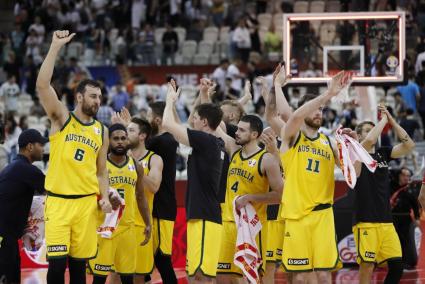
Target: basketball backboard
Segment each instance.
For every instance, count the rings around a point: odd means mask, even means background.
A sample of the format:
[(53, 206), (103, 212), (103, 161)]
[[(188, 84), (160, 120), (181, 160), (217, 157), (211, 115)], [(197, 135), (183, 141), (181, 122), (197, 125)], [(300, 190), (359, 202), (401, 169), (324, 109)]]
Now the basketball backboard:
[(293, 75), (288, 84), (325, 84), (332, 75), (342, 70), (350, 71), (353, 75), (353, 85), (402, 84), (405, 78), (405, 13), (398, 12), (364, 12), (330, 13), (283, 14), (283, 55), (285, 63), (286, 73)]

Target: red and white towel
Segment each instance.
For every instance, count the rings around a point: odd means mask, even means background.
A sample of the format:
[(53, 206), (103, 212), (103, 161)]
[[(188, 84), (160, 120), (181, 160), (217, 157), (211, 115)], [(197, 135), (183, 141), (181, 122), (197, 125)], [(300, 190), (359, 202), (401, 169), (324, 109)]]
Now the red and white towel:
[(27, 227), (25, 229), (24, 234), (22, 238), (25, 249), (32, 252), (38, 251), (43, 244), (44, 240), (45, 225), (44, 220), (44, 210), (46, 195), (41, 195), (39, 196), (34, 196), (33, 199), (28, 219)]
[(362, 147), (360, 143), (351, 137), (345, 134), (342, 134), (342, 128), (340, 127), (336, 130), (335, 137), (338, 147), (339, 159), (340, 163), (343, 174), (348, 185), (353, 189), (356, 185), (357, 177), (354, 166), (354, 163), (357, 161), (364, 163), (370, 172), (375, 172), (377, 165), (377, 161), (373, 159), (367, 151)]
[(111, 188), (109, 188), (109, 192), (110, 196), (112, 194), (111, 198), (117, 198), (119, 199), (121, 204), (120, 205), (115, 211), (114, 209), (111, 213), (107, 213), (106, 212), (104, 221), (101, 226), (97, 229), (97, 233), (101, 235), (102, 239), (103, 238), (111, 239), (113, 233), (116, 229), (122, 216), (124, 208), (125, 208), (125, 202), (124, 200), (115, 189)]
[(236, 209), (235, 203), (239, 195), (233, 200), (233, 210), (235, 221), (237, 228), (237, 232), (236, 251), (234, 257), (234, 262), (241, 270), (250, 283), (260, 283), (260, 279), (258, 269), (262, 262), (261, 254), (256, 243), (256, 235), (260, 232), (262, 225), (257, 214), (256, 213), (254, 207), (249, 203), (238, 212)]

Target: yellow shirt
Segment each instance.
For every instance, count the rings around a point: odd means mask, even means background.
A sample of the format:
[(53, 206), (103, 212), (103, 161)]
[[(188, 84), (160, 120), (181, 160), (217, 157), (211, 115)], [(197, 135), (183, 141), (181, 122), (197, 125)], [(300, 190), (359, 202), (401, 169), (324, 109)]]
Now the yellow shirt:
[(134, 210), (135, 202), (135, 192), (138, 175), (137, 174), (136, 165), (134, 160), (126, 155), (127, 161), (123, 165), (119, 166), (109, 159), (108, 159), (107, 163), (107, 167), (109, 175), (109, 185), (116, 190), (125, 201), (125, 207), (118, 226), (112, 235), (116, 235), (123, 231), (127, 229), (135, 223), (135, 208)]
[[(144, 175), (148, 175), (151, 167), (151, 158), (155, 153), (151, 151), (148, 151), (146, 155), (138, 161), (142, 164), (144, 171)], [(144, 190), (146, 199), (149, 207), (150, 217), (152, 221), (152, 217), (153, 203), (154, 195), (150, 190), (146, 189)], [(135, 208), (135, 212), (136, 220), (135, 224), (138, 226), (145, 226), (145, 224), (138, 209), (137, 203), (136, 202)]]
[(326, 135), (320, 134), (314, 139), (310, 139), (301, 132), (295, 143), (288, 151), (281, 155), (281, 159), (284, 169), (285, 183), (282, 198), (282, 203), (283, 209), (281, 213), (282, 217), (289, 219), (299, 219), (308, 214), (319, 204), (333, 204), (334, 188), (335, 183), (334, 175), (335, 160), (330, 141)]
[[(269, 190), (269, 185), (267, 177), (261, 173), (261, 166), (262, 158), (266, 152), (263, 148), (249, 157), (242, 157), (242, 149), (241, 149), (234, 153), (229, 165), (227, 181), (225, 202), (222, 208), (222, 217), (223, 221), (234, 221), (233, 208), (233, 201), (235, 197), (247, 194), (254, 194), (267, 193)], [(253, 205), (259, 218), (262, 222), (267, 220), (266, 204), (257, 203)]]
[(100, 149), (103, 143), (103, 125), (99, 122), (95, 120), (88, 124), (84, 124), (77, 119), (71, 112), (69, 118), (61, 130), (49, 137), (50, 143), (50, 153), (49, 166), (46, 177), (45, 186), (46, 190), (52, 193), (62, 195), (82, 195), (99, 194), (99, 186), (97, 176), (97, 157)]

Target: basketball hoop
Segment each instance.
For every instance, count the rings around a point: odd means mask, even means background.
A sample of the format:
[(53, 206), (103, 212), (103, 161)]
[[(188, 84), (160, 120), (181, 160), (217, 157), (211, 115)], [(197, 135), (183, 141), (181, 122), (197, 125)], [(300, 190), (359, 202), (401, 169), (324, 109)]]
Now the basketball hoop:
[[(353, 81), (353, 77), (356, 75), (356, 71), (345, 71), (344, 77), (343, 78), (341, 82), (342, 86), (340, 92), (336, 96), (332, 98), (332, 102), (335, 103), (340, 104), (350, 102), (354, 100), (354, 97), (350, 95), (349, 89)], [(331, 81), (330, 79), (327, 83), (329, 89), (329, 86)]]

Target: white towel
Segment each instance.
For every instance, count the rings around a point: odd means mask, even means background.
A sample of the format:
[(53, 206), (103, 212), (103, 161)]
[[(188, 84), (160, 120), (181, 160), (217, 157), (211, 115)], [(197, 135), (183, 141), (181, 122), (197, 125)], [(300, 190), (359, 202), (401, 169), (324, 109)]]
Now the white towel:
[(236, 251), (234, 257), (234, 262), (241, 270), (250, 283), (260, 283), (258, 269), (262, 262), (262, 259), (256, 243), (256, 236), (261, 230), (262, 226), (258, 216), (255, 211), (254, 207), (249, 203), (240, 210), (240, 212), (237, 212), (235, 204), (236, 200), (240, 196), (236, 196), (233, 202), (233, 210), (235, 221), (237, 228), (237, 232)]
[(361, 145), (360, 143), (351, 137), (345, 134), (342, 134), (342, 128), (340, 127), (336, 130), (335, 137), (338, 148), (339, 159), (344, 176), (347, 183), (352, 189), (356, 186), (357, 176), (355, 171), (354, 164), (357, 161), (364, 163), (370, 172), (375, 172), (377, 165), (377, 163), (370, 155)]
[(26, 250), (31, 252), (38, 251), (43, 244), (44, 240), (44, 229), (45, 225), (44, 220), (44, 208), (46, 195), (42, 195), (40, 196), (34, 196), (33, 199), (28, 219), (27, 227), (25, 229), (24, 234), (22, 238), (23, 243)]
[(124, 208), (125, 208), (125, 202), (124, 200), (115, 189), (111, 188), (109, 188), (109, 194), (113, 194), (111, 196), (119, 199), (121, 203), (117, 209), (112, 211), (111, 213), (106, 213), (104, 221), (102, 225), (97, 229), (97, 233), (101, 235), (102, 239), (103, 238), (111, 239), (113, 233), (116, 229), (122, 216)]

